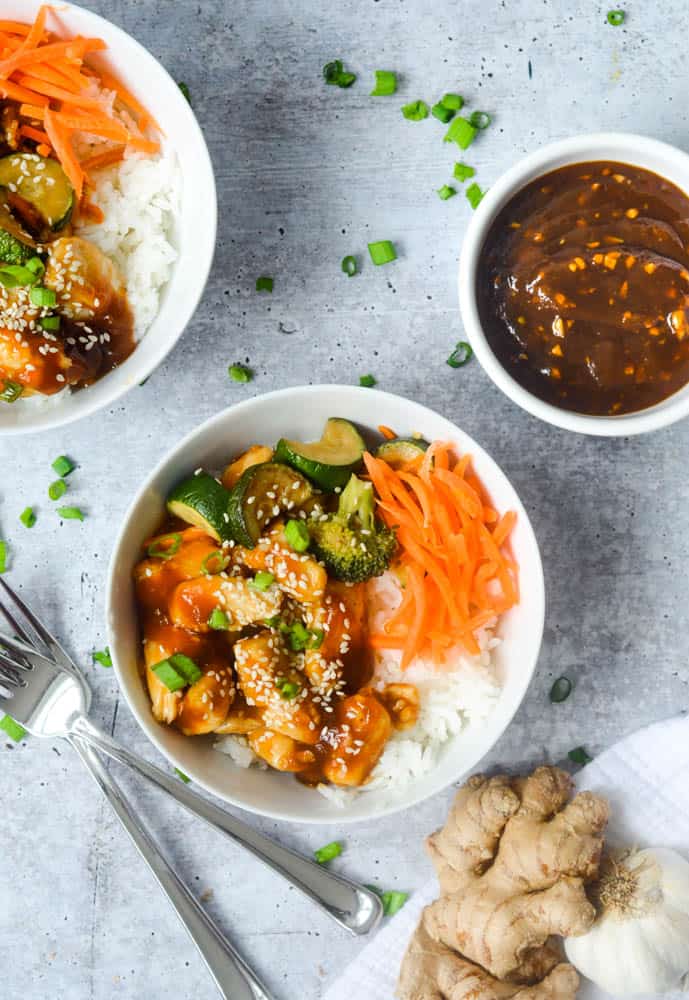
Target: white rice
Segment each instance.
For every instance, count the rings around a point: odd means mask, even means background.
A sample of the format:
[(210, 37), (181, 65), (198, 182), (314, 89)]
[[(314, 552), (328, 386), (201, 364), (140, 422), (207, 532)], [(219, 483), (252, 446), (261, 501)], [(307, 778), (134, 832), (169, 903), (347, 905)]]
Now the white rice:
[[(477, 630), (476, 636), (481, 652), (476, 656), (468, 656), (460, 646), (449, 651), (445, 667), (418, 657), (403, 672), (400, 667), (400, 653), (384, 650), (378, 656), (372, 686), (380, 689), (393, 682), (412, 683), (418, 688), (420, 699), (419, 717), (413, 728), (393, 734), (366, 785), (360, 789), (349, 789), (321, 784), (317, 791), (342, 808), (356, 795), (374, 792), (385, 801), (390, 801), (407, 785), (433, 769), (441, 758), (449, 740), (478, 726), (491, 714), (501, 693), (491, 652), (501, 642), (493, 633), (494, 625)], [(372, 631), (379, 631), (401, 600), (401, 591), (396, 576), (389, 572), (368, 586), (370, 627)], [(242, 737), (220, 737), (214, 743), (214, 748), (231, 756), (234, 761), (244, 767), (250, 766), (258, 761)], [(246, 753), (238, 753), (239, 745)]]

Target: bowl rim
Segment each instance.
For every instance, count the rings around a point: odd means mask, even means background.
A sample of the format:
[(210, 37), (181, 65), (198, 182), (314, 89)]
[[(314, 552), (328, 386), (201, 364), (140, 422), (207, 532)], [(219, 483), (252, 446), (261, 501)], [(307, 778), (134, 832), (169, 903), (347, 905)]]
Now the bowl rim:
[[(200, 160), (198, 180), (208, 192), (208, 215), (201, 230), (199, 242), (199, 269), (198, 290), (187, 295), (186, 308), (176, 311), (178, 332), (167, 336), (133, 378), (109, 385), (106, 376), (81, 391), (87, 394), (87, 399), (77, 412), (60, 412), (60, 405), (50, 406), (50, 398), (42, 411), (34, 411), (31, 423), (4, 427), (0, 425), (0, 438), (47, 431), (79, 421), (113, 404), (150, 376), (173, 350), (193, 317), (206, 288), (214, 258), (217, 240), (218, 206), (214, 169), (204, 134), (196, 117), (172, 76), (159, 60), (140, 42), (117, 24), (79, 4), (66, 0), (60, 0), (54, 6), (57, 13), (63, 14), (71, 9), (94, 23), (94, 34), (99, 35), (98, 25), (106, 25), (107, 33), (113, 34), (137, 50), (138, 57), (153, 63), (179, 97), (179, 107), (184, 113), (190, 133), (190, 140), (197, 148)], [(19, 7), (17, 3), (0, 0), (0, 9)], [(136, 355), (139, 344), (148, 334), (148, 329), (131, 354)], [(168, 285), (174, 276), (175, 261)], [(151, 325), (157, 320), (157, 313)]]
[[(339, 384), (319, 384), (274, 390), (234, 404), (212, 416), (190, 431), (169, 450), (140, 484), (124, 515), (113, 546), (108, 567), (105, 594), (105, 614), (108, 644), (112, 655), (114, 671), (122, 696), (143, 733), (174, 768), (183, 767), (194, 782), (229, 805), (255, 815), (279, 821), (315, 825), (336, 822), (340, 825), (371, 821), (404, 811), (445, 790), (471, 772), (496, 745), (511, 724), (526, 695), (539, 661), (545, 625), (546, 600), (544, 571), (538, 542), (528, 514), (514, 486), (492, 456), (473, 438), (450, 420), (429, 407), (393, 393)], [(364, 816), (349, 816), (345, 809), (332, 818), (315, 817), (296, 809), (289, 815), (279, 809), (251, 806), (234, 795), (221, 791), (205, 778), (204, 772), (176, 759), (160, 738), (162, 728), (149, 712), (140, 712), (129, 696), (132, 674), (120, 664), (114, 639), (112, 610), (119, 577), (119, 553), (130, 533), (138, 505), (160, 475), (189, 451), (199, 437), (222, 427), (229, 418), (236, 421), (247, 420), (252, 410), (268, 403), (277, 409), (294, 401), (295, 395), (315, 396), (343, 390), (358, 395), (368, 407), (378, 398), (401, 401), (415, 411), (414, 420), (427, 415), (448, 425), (448, 431), (465, 437), (494, 475), (494, 482), (502, 480), (514, 497), (514, 506), (527, 535), (528, 545), (533, 554), (533, 579), (529, 581), (532, 596), (535, 639), (530, 663), (521, 662), (512, 706), (505, 713), (502, 726), (481, 743), (474, 754), (466, 761), (462, 771), (448, 780), (425, 786), (420, 781), (417, 793), (398, 802), (384, 804)]]
[[(516, 404), (535, 417), (565, 430), (605, 437), (637, 435), (666, 427), (689, 414), (689, 383), (661, 402), (645, 409), (617, 416), (591, 415), (561, 409), (538, 398), (518, 383), (500, 363), (489, 344), (482, 327), (475, 295), (480, 254), (489, 229), (497, 214), (516, 193), (534, 179), (567, 164), (607, 159), (634, 164), (655, 172), (689, 194), (689, 154), (671, 144), (652, 138), (632, 133), (610, 131), (571, 136), (545, 145), (520, 159), (503, 173), (485, 195), (472, 218), (463, 240), (458, 267), (458, 293), (461, 318), (469, 340), (482, 367), (497, 387)], [(683, 174), (683, 180), (677, 180), (677, 173)]]

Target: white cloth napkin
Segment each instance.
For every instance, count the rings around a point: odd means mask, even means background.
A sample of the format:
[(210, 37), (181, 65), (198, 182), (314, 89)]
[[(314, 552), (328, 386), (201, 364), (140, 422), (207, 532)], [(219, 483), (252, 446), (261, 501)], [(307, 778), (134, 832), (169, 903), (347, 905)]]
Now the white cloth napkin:
[[(608, 836), (608, 843), (643, 847), (658, 846), (671, 847), (689, 856), (689, 717), (679, 717), (646, 728), (626, 738), (602, 754), (577, 775), (577, 788), (595, 791), (606, 797), (611, 805), (611, 820)], [(415, 893), (398, 915), (389, 920), (326, 994), (325, 1000), (393, 1000), (399, 967), (409, 939), (415, 928), (422, 908), (439, 894), (437, 882), (433, 879), (422, 891)], [(578, 1000), (608, 1000), (608, 995), (583, 978)], [(686, 1000), (687, 993), (663, 994), (663, 1000)]]

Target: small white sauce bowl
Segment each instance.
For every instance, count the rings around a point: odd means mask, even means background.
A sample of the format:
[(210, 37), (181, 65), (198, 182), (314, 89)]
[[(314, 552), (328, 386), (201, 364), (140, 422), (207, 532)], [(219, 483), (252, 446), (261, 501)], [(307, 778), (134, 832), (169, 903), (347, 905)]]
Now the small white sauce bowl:
[(519, 191), (536, 178), (569, 164), (604, 160), (617, 161), (647, 169), (670, 181), (689, 196), (689, 154), (663, 142), (632, 134), (608, 132), (573, 137), (550, 144), (525, 157), (503, 174), (486, 194), (474, 214), (465, 236), (461, 251), (459, 269), (459, 304), (465, 331), (479, 361), (493, 382), (514, 402), (533, 415), (553, 425), (576, 432), (602, 436), (627, 436), (655, 430), (669, 425), (689, 414), (689, 384), (654, 406), (630, 413), (613, 416), (588, 415), (562, 409), (540, 399), (519, 384), (496, 357), (487, 340), (480, 320), (476, 295), (477, 284), (482, 278), (479, 272), (479, 260), (485, 240), (496, 216)]
[[(398, 396), (359, 387), (325, 385), (284, 389), (242, 402), (213, 417), (182, 440), (147, 477), (126, 514), (110, 562), (106, 602), (108, 641), (118, 682), (129, 707), (146, 735), (167, 759), (199, 785), (234, 806), (277, 819), (305, 823), (341, 823), (373, 819), (414, 805), (462, 778), (491, 750), (511, 721), (523, 699), (536, 666), (543, 633), (545, 604), (543, 573), (537, 542), (527, 515), (512, 485), (490, 456), (464, 432), (433, 411)], [(140, 672), (141, 640), (134, 594), (133, 569), (140, 556), (143, 542), (157, 530), (165, 508), (165, 499), (172, 487), (199, 467), (216, 470), (253, 443), (275, 444), (281, 436), (304, 440), (317, 440), (328, 417), (341, 416), (357, 424), (365, 435), (375, 434), (378, 424), (385, 424), (402, 435), (417, 431), (427, 438), (454, 442), (459, 452), (472, 454), (473, 465), (498, 511), (515, 510), (518, 518), (511, 537), (512, 550), (519, 565), (520, 602), (499, 621), (497, 632), (502, 641), (493, 654), (502, 689), (491, 715), (448, 740), (434, 768), (407, 784), (391, 800), (377, 791), (363, 792), (342, 809), (318, 792), (299, 783), (292, 774), (236, 766), (229, 757), (213, 749), (211, 737), (187, 737), (155, 720)]]
[[(148, 377), (172, 349), (192, 317), (204, 290), (214, 255), (217, 223), (217, 201), (213, 169), (205, 140), (193, 111), (176, 83), (156, 59), (132, 37), (103, 18), (74, 4), (57, 2), (53, 8), (66, 34), (101, 37), (108, 49), (91, 55), (94, 65), (107, 66), (136, 96), (159, 123), (163, 131), (162, 146), (176, 154), (181, 181), (180, 210), (171, 241), (178, 253), (169, 281), (162, 290), (159, 311), (145, 334), (127, 360), (91, 386), (72, 393), (66, 391), (22, 406), (0, 404), (0, 436), (41, 431), (67, 424), (109, 406)], [(0, 0), (0, 18), (32, 22), (43, 0)]]

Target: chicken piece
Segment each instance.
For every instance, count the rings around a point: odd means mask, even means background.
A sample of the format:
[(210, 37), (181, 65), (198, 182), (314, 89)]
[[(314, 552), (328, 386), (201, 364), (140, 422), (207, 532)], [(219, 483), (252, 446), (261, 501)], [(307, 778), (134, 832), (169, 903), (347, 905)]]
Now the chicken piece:
[(386, 709), (370, 689), (365, 689), (339, 702), (335, 708), (334, 725), (329, 734), (329, 749), (323, 768), (324, 776), (335, 785), (358, 786), (363, 785), (377, 763), (392, 732), (392, 722)]
[(258, 707), (247, 705), (245, 698), (239, 690), (235, 688), (235, 696), (226, 718), (221, 725), (216, 728), (215, 732), (219, 735), (247, 735), (263, 727), (263, 713)]
[[(13, 381), (23, 386), (26, 394), (39, 393), (50, 395), (64, 389), (66, 385), (80, 380), (84, 374), (84, 366), (72, 362), (65, 352), (62, 341), (47, 338), (37, 330), (27, 330), (21, 334), (15, 329), (0, 327), (0, 389), (5, 380)], [(13, 308), (14, 298), (0, 294), (0, 313)], [(25, 313), (20, 325), (27, 321)]]
[(263, 632), (256, 636), (240, 640), (234, 645), (235, 665), (239, 685), (249, 706), (255, 705), (262, 709), (266, 727), (306, 744), (313, 745), (318, 742), (322, 720), (320, 709), (314, 703), (312, 694), (302, 674), (293, 666), (287, 653), (277, 638), (269, 632)]
[(401, 731), (412, 728), (416, 723), (418, 718), (420, 703), (419, 691), (414, 685), (402, 683), (387, 684), (378, 695), (388, 711), (395, 729)]
[(225, 721), (235, 695), (235, 688), (232, 671), (227, 661), (216, 658), (203, 665), (203, 677), (184, 692), (179, 713), (176, 719), (176, 724), (183, 734), (189, 736), (206, 734), (214, 731)]
[(228, 489), (232, 489), (247, 469), (255, 465), (270, 461), (273, 456), (273, 450), (267, 446), (259, 445), (253, 445), (225, 468), (221, 477), (223, 486)]
[(238, 631), (245, 626), (270, 618), (279, 613), (282, 603), (282, 592), (275, 586), (271, 586), (265, 591), (259, 591), (251, 586), (251, 581), (241, 577), (227, 577), (223, 575), (204, 575), (178, 584), (171, 595), (168, 608), (170, 619), (178, 626), (198, 632), (210, 632), (208, 621), (214, 609), (225, 611), (231, 628)]
[(236, 562), (254, 571), (266, 570), (272, 573), (281, 589), (288, 595), (302, 604), (309, 604), (320, 599), (324, 593), (328, 581), (326, 569), (306, 554), (299, 554), (290, 547), (284, 536), (284, 524), (276, 522), (268, 534), (263, 536), (254, 550), (238, 547), (233, 550), (233, 556)]
[(69, 318), (81, 321), (88, 321), (106, 317), (118, 298), (126, 294), (125, 283), (115, 264), (95, 244), (79, 237), (70, 236), (60, 238), (49, 245), (49, 253), (43, 284), (57, 293), (59, 311)]
[(373, 669), (372, 654), (366, 642), (367, 627), (366, 584), (349, 585), (329, 580), (322, 604), (312, 607), (306, 618), (306, 625), (312, 630), (323, 629), (324, 640), (318, 649), (305, 651), (304, 670), (312, 685), (321, 693), (329, 695), (334, 691), (346, 690), (352, 694), (370, 681)]
[(169, 532), (152, 538), (145, 548), (168, 553), (168, 558), (150, 557), (142, 559), (135, 567), (134, 574), (138, 601), (144, 609), (166, 609), (168, 601), (168, 595), (176, 583), (197, 577), (201, 574), (203, 565), (208, 556), (218, 551), (217, 543), (200, 528), (191, 527), (178, 532)]
[(177, 652), (181, 652), (195, 660), (200, 657), (203, 651), (203, 646), (200, 639), (183, 631), (151, 619), (144, 623), (144, 655), (146, 679), (153, 715), (158, 721), (170, 724), (175, 721), (180, 711), (183, 691), (172, 692), (164, 685), (151, 668)]
[(315, 763), (316, 756), (313, 750), (309, 747), (299, 743), (290, 737), (266, 728), (260, 728), (248, 736), (248, 742), (253, 752), (276, 770), (290, 772), (300, 772), (306, 770)]

